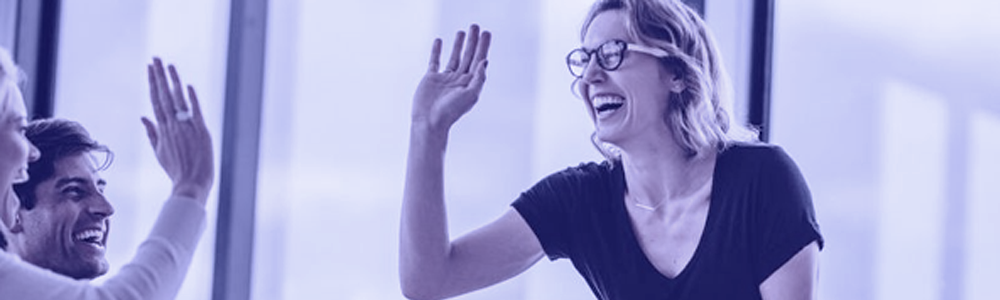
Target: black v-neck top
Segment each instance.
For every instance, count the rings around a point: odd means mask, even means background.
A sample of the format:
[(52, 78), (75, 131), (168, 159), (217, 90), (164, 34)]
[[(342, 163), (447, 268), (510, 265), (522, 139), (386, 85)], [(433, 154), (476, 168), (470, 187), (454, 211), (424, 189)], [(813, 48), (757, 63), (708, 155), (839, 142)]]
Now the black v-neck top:
[(607, 162), (582, 164), (550, 175), (522, 194), (512, 205), (529, 224), (550, 259), (569, 258), (599, 299), (760, 299), (759, 286), (765, 279), (805, 246), (816, 240), (822, 249), (823, 243), (815, 217), (809, 190), (796, 165), (780, 147), (764, 144), (735, 144), (718, 154), (715, 166), (708, 215), (701, 238), (689, 263), (673, 278), (666, 277), (653, 266), (641, 248), (627, 213), (624, 200), (625, 180), (621, 165)]

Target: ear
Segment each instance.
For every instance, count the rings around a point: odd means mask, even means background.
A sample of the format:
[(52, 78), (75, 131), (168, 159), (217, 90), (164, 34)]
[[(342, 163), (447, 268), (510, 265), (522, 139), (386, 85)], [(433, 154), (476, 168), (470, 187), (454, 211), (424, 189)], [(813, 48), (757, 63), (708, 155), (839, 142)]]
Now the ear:
[(675, 75), (673, 79), (669, 80), (670, 87), (670, 91), (674, 93), (680, 93), (687, 89), (687, 87), (685, 83), (684, 82), (682, 77), (678, 75)]
[(682, 63), (670, 61), (670, 58), (661, 59), (659, 76), (659, 80), (665, 81), (671, 93), (680, 93), (688, 88), (685, 82), (685, 78), (682, 75), (684, 72), (682, 68), (677, 65)]
[(24, 210), (18, 209), (17, 213), (16, 213), (14, 218), (14, 222), (10, 229), (11, 233), (22, 233), (24, 230), (23, 224), (22, 211)]

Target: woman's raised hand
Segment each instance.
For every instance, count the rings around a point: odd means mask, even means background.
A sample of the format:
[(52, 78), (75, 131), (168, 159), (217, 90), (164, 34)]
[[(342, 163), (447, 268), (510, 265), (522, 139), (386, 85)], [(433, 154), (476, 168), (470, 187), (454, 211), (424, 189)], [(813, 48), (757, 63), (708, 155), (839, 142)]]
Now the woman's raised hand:
[(211, 137), (206, 126), (194, 88), (189, 85), (186, 89), (189, 99), (185, 98), (184, 88), (174, 66), (169, 66), (170, 84), (162, 61), (158, 58), (154, 58), (153, 64), (147, 66), (150, 89), (150, 97), (155, 115), (156, 123), (143, 116), (142, 121), (159, 162), (173, 183), (172, 195), (191, 197), (204, 203), (213, 184), (214, 178), (214, 160)]
[(412, 122), (416, 125), (424, 125), (429, 129), (446, 131), (463, 115), (471, 109), (478, 99), (485, 80), (485, 71), (487, 64), (487, 56), (490, 45), (491, 35), (487, 30), (481, 33), (478, 25), (474, 24), (470, 26), (468, 37), (464, 31), (457, 32), (450, 58), (443, 70), (439, 70), (442, 45), (442, 39), (435, 39), (432, 49), (428, 69), (415, 92), (412, 113)]

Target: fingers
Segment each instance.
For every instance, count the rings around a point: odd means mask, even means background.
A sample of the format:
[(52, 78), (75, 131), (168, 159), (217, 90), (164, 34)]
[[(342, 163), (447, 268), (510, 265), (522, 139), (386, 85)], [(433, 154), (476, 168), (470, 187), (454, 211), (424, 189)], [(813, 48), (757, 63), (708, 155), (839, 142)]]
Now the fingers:
[(144, 126), (151, 145), (155, 150), (157, 146), (158, 142), (158, 138), (155, 125), (148, 119), (146, 117), (142, 117), (141, 120)]
[(481, 90), (485, 82), (486, 78), (486, 68), (488, 64), (488, 60), (480, 60), (476, 65), (475, 69), (472, 71), (474, 72), (470, 83), (468, 88), (475, 90)]
[[(480, 27), (476, 24), (471, 24), (467, 35), (465, 31), (457, 31), (451, 53), (446, 68), (441, 72), (449, 72), (468, 73), (476, 69), (478, 64), (487, 58), (491, 42), (491, 34), (488, 30), (480, 32)], [(440, 65), (440, 58), (442, 45), (441, 39), (435, 39), (432, 49), (428, 67), (428, 72), (438, 72)], [(465, 52), (462, 51), (464, 47)]]
[(176, 66), (170, 65), (168, 67), (169, 72), (172, 82), (172, 95), (171, 100), (172, 104), (177, 111), (181, 112), (185, 112), (189, 111), (185, 100), (183, 86), (175, 67)]
[(461, 73), (468, 73), (471, 65), (474, 64), (472, 60), (477, 50), (477, 45), (479, 41), (479, 26), (473, 23), (470, 27), (468, 36), (466, 41), (466, 45), (465, 52), (458, 68), (457, 71)]
[(431, 56), (429, 62), (428, 68), (428, 72), (434, 73), (438, 72), (439, 67), (440, 63), (440, 56), (442, 45), (442, 39), (438, 38), (434, 40), (432, 47)]
[(172, 98), (170, 88), (166, 78), (166, 73), (162, 61), (158, 58), (154, 58), (154, 75), (157, 86), (160, 105), (164, 112), (166, 117), (173, 117), (176, 112), (176, 107), (169, 98)]
[(161, 107), (162, 102), (160, 98), (161, 93), (156, 78), (154, 67), (151, 65), (147, 65), (147, 69), (150, 92), (150, 98), (151, 104), (153, 108), (155, 118), (159, 124), (164, 124), (166, 121), (166, 114), (163, 107)]
[(483, 31), (479, 41), (478, 48), (476, 52), (475, 62), (480, 62), (485, 60), (488, 58), (488, 54), (491, 43), (491, 33), (488, 31)]
[(453, 44), (453, 48), (451, 54), (449, 62), (444, 72), (450, 72), (455, 71), (458, 69), (460, 61), (460, 54), (463, 47), (463, 41), (465, 37), (465, 31), (458, 31), (456, 34), (455, 40)]
[(191, 102), (191, 106), (194, 120), (198, 124), (204, 124), (204, 121), (200, 107), (200, 103), (194, 89), (192, 85), (187, 86), (189, 97)]
[(157, 56), (154, 60), (153, 70), (158, 93), (157, 96), (158, 104), (164, 114), (164, 118), (160, 124), (160, 126), (164, 126), (174, 120), (177, 112), (177, 107), (173, 102), (174, 94), (170, 91), (170, 86), (167, 81), (165, 69), (161, 60)]
[[(167, 126), (174, 124), (182, 123), (188, 119), (184, 117), (197, 117), (200, 124), (203, 124), (203, 119), (201, 115), (200, 107), (192, 102), (196, 109), (196, 114), (191, 112), (187, 101), (184, 94), (184, 86), (174, 65), (168, 65), (166, 70), (161, 59), (157, 57), (154, 57), (153, 65), (148, 66), (147, 70), (149, 77), (150, 91), (150, 95), (156, 117), (157, 123), (161, 126)], [(192, 87), (187, 86), (189, 97), (194, 98), (197, 97)], [(167, 72), (169, 72), (170, 79), (168, 84)]]

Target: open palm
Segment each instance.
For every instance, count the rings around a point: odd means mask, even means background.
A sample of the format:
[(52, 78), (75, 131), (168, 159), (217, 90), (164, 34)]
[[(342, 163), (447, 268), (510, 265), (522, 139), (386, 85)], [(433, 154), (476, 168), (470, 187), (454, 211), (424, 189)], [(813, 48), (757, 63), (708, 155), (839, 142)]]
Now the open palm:
[[(192, 85), (187, 86), (187, 97), (185, 97), (185, 89), (176, 70), (172, 65), (165, 69), (160, 58), (154, 58), (154, 62), (147, 68), (150, 87), (150, 99), (153, 107), (156, 123), (145, 117), (141, 118), (158, 161), (173, 183), (173, 193), (193, 198), (204, 203), (214, 180), (214, 161), (211, 137), (201, 111), (200, 103)], [(168, 81), (167, 69), (169, 73)]]
[[(477, 101), (485, 80), (485, 71), (491, 36), (488, 31), (480, 32), (479, 27), (473, 23), (467, 39), (465, 32), (460, 31), (456, 34), (456, 38), (448, 64), (443, 71), (439, 71), (442, 42), (439, 38), (435, 40), (432, 49), (428, 70), (421, 81), (415, 93), (412, 114), (413, 122), (422, 123), (436, 129), (448, 129), (463, 115), (471, 109)], [(463, 45), (463, 39), (466, 39), (464, 45), (465, 51), (462, 55)]]

